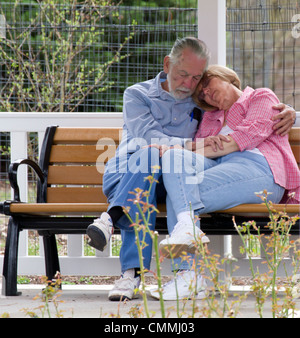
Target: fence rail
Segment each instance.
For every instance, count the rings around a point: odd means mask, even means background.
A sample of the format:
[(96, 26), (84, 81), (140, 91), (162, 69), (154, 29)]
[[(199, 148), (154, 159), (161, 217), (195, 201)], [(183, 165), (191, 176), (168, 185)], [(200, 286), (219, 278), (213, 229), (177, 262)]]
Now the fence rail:
[[(1, 125), (0, 132), (9, 132), (10, 136), (11, 157), (11, 161), (21, 158), (27, 158), (28, 154), (28, 133), (33, 132), (37, 132), (38, 138), (38, 147), (40, 150), (46, 127), (51, 125), (55, 125), (73, 127), (96, 126), (103, 127), (119, 127), (123, 125), (122, 113), (51, 113), (0, 113)], [(62, 270), (65, 274), (90, 275), (103, 274), (112, 275), (120, 273), (119, 258), (112, 255), (111, 246), (106, 249), (103, 253), (96, 251), (96, 256), (84, 256), (83, 251), (83, 236), (73, 235), (67, 235), (67, 255), (60, 257)], [(39, 256), (30, 256), (28, 252), (28, 231), (23, 231), (20, 235), (19, 255), (18, 274), (45, 274), (43, 252), (43, 241), (39, 240)], [(26, 167), (20, 167), (18, 174), (18, 180), (22, 201), (28, 201), (28, 175)], [(0, 267), (2, 270), (3, 256), (0, 256)]]
[[(37, 132), (39, 140), (37, 144), (41, 145), (46, 127), (52, 125), (79, 127), (89, 126), (110, 127), (119, 127), (123, 125), (122, 113), (30, 113), (0, 113), (1, 126), (0, 127), (0, 132), (9, 132), (11, 139), (11, 161), (21, 158), (27, 158), (27, 133), (32, 132)], [(120, 274), (120, 266), (118, 257), (112, 255), (111, 245), (103, 252), (96, 251), (95, 256), (85, 256), (83, 252), (83, 235), (68, 235), (67, 242), (67, 254), (60, 257), (62, 275), (116, 275)], [(39, 256), (30, 256), (28, 252), (28, 231), (22, 231), (20, 235), (18, 275), (41, 275), (45, 273), (42, 239), (39, 242)], [(234, 275), (249, 275), (248, 264), (248, 260), (238, 251), (241, 244), (239, 236), (211, 236), (211, 240), (210, 249), (222, 256), (232, 254), (239, 261), (235, 263), (239, 268)], [(19, 182), (22, 201), (28, 201), (28, 176), (25, 168), (20, 168)], [(163, 263), (163, 274), (170, 274), (170, 264), (166, 259)], [(0, 255), (0, 268), (2, 272), (3, 260), (3, 255)], [(300, 111), (297, 115), (297, 126), (300, 126)], [(257, 258), (256, 263), (260, 264), (262, 260)], [(284, 275), (283, 269), (280, 274)]]

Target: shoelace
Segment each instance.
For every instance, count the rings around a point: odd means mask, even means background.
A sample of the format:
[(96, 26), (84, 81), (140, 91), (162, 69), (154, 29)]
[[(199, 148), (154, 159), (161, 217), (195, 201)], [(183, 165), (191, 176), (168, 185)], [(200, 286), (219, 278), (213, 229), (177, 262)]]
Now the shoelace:
[(98, 218), (94, 220), (94, 224), (98, 225), (99, 227), (102, 223), (102, 225), (105, 224), (107, 228), (107, 231), (111, 234), (113, 234), (114, 230), (114, 229), (113, 225), (107, 224), (100, 219), (102, 218)]
[[(171, 236), (177, 235), (175, 234), (178, 233), (182, 233), (184, 231), (185, 234), (186, 232), (187, 231), (183, 229), (186, 228), (186, 224), (183, 222), (178, 222), (175, 226), (171, 234)], [(190, 229), (192, 230), (188, 232), (188, 233), (194, 236), (194, 232), (196, 235), (196, 229)], [(199, 228), (200, 232), (201, 234), (201, 231)]]
[(98, 225), (100, 225), (102, 222), (100, 218), (98, 218), (94, 220), (94, 224), (95, 223)]
[(173, 236), (177, 234), (175, 233), (182, 232), (182, 226), (185, 224), (181, 222), (178, 222), (175, 226), (171, 234)]
[(115, 287), (117, 287), (121, 289), (124, 289), (136, 287), (135, 285), (134, 278), (130, 277), (121, 277), (120, 279), (115, 282)]

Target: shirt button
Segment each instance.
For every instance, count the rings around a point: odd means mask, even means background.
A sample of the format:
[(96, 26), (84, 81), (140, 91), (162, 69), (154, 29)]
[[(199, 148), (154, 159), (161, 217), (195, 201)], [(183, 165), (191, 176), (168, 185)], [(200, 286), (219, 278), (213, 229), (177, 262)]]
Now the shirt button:
[(174, 120), (176, 121), (177, 119), (175, 116)]

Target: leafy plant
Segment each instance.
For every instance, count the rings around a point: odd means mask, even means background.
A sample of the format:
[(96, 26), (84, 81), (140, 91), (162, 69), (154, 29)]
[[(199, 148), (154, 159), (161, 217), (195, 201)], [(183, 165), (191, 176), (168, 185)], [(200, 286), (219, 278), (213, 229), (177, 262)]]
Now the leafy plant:
[[(142, 189), (136, 188), (134, 192), (130, 192), (134, 195), (134, 199), (130, 200), (138, 207), (138, 211), (134, 220), (130, 217), (128, 208), (123, 208), (123, 210), (127, 216), (131, 223), (134, 229), (136, 240), (139, 256), (142, 291), (141, 291), (144, 303), (146, 315), (149, 319), (150, 315), (146, 292), (145, 274), (149, 271), (144, 268), (143, 259), (143, 250), (147, 244), (145, 242), (145, 238), (146, 234), (149, 234), (153, 242), (154, 250), (155, 254), (156, 270), (154, 274), (157, 280), (158, 286), (158, 290), (160, 297), (161, 314), (162, 318), (165, 318), (165, 311), (163, 298), (162, 293), (163, 289), (162, 288), (161, 274), (160, 257), (158, 246), (158, 232), (150, 230), (149, 225), (149, 221), (151, 213), (158, 212), (157, 208), (153, 205), (149, 203), (149, 194), (151, 191), (154, 182), (158, 183), (154, 177), (155, 172), (160, 168), (158, 167), (153, 167), (153, 174), (148, 176), (145, 180), (148, 180), (150, 184), (148, 191), (143, 191)], [(140, 239), (139, 233), (142, 233), (142, 239)]]
[[(33, 298), (36, 300), (38, 299), (45, 303), (37, 308), (40, 311), (42, 319), (46, 317), (51, 318), (52, 316), (51, 310), (50, 303), (53, 304), (54, 309), (56, 318), (62, 318), (63, 314), (61, 310), (59, 310), (59, 305), (62, 301), (58, 300), (61, 295), (61, 278), (59, 272), (55, 275), (55, 280), (50, 281), (44, 276), (42, 277), (42, 281), (45, 285), (45, 287), (40, 294)], [(28, 317), (35, 318), (39, 318), (39, 315), (35, 311), (25, 308), (23, 310)]]
[[(290, 230), (299, 218), (298, 215), (292, 217), (283, 212), (276, 212), (271, 203), (267, 201), (267, 192), (263, 192), (261, 197), (269, 211), (270, 222), (265, 226), (270, 230), (270, 235), (262, 235), (254, 221), (246, 222), (241, 226), (237, 226), (233, 217), (234, 225), (242, 240), (241, 251), (247, 254), (253, 281), (251, 292), (255, 297), (258, 316), (263, 317), (263, 305), (270, 296), (272, 301), (272, 317), (289, 317), (295, 314), (295, 298), (300, 297), (300, 286), (297, 278), (300, 266), (300, 240), (290, 241)], [(248, 297), (248, 292), (241, 295), (235, 295), (234, 300), (229, 300), (232, 272), (239, 267), (233, 265), (236, 260), (232, 257), (223, 258), (219, 255), (210, 253), (207, 247), (202, 243), (201, 238), (195, 238), (194, 244), (196, 248), (195, 257), (192, 263), (192, 268), (195, 272), (195, 276), (202, 275), (208, 282), (208, 294), (201, 308), (196, 301), (196, 283), (193, 283), (190, 296), (191, 300), (191, 312), (189, 316), (195, 317), (197, 314), (201, 317), (237, 317), (242, 301)], [(143, 266), (143, 249), (145, 245), (144, 239), (148, 232), (153, 240), (156, 266), (156, 271), (152, 272), (157, 280), (160, 298), (161, 316), (165, 318), (165, 308), (161, 278), (161, 263), (163, 259), (160, 255), (157, 242), (158, 236), (157, 232), (149, 230), (149, 219), (151, 212), (159, 212), (148, 200), (149, 192), (137, 188), (133, 193), (134, 197), (131, 201), (136, 205), (139, 211), (136, 215), (135, 221), (131, 219), (128, 213), (128, 208), (124, 210), (131, 222), (135, 232), (140, 261), (140, 269), (142, 289), (141, 291), (143, 298), (146, 316), (150, 317), (146, 295), (144, 274), (148, 272)], [(284, 260), (290, 251), (292, 251), (291, 264), (293, 268), (292, 274), (288, 275), (283, 289), (285, 294), (282, 304), (279, 303), (278, 292), (278, 269), (281, 264), (285, 264)], [(261, 273), (255, 270), (253, 261), (261, 249), (266, 259), (265, 263), (269, 269), (269, 273)], [(186, 300), (179, 301), (177, 296), (177, 316), (181, 317), (185, 312)], [(148, 177), (151, 191), (154, 180), (153, 175)], [(186, 253), (182, 252), (181, 259), (189, 259)], [(253, 229), (257, 232), (255, 236), (251, 233)], [(225, 275), (225, 271), (229, 271), (229, 275)], [(182, 311), (179, 309), (182, 304)], [(170, 256), (172, 260), (172, 250)], [(229, 265), (229, 269), (224, 268)]]
[[(295, 303), (293, 300), (295, 297), (295, 290), (296, 284), (294, 277), (299, 272), (300, 264), (300, 238), (295, 241), (290, 241), (290, 231), (293, 225), (299, 220), (299, 216), (290, 216), (285, 212), (277, 212), (274, 208), (271, 202), (267, 201), (268, 191), (258, 193), (269, 212), (270, 221), (266, 224), (266, 228), (270, 229), (270, 235), (262, 235), (254, 220), (245, 223), (241, 226), (237, 226), (233, 218), (234, 225), (242, 240), (243, 245), (240, 249), (242, 253), (247, 253), (249, 260), (250, 269), (253, 281), (252, 291), (256, 298), (257, 311), (261, 318), (263, 315), (263, 307), (267, 298), (271, 295), (272, 303), (272, 313), (273, 317), (288, 317), (290, 310), (295, 311)], [(268, 268), (268, 273), (261, 273), (254, 268), (252, 253), (251, 249), (247, 243), (247, 241), (253, 229), (257, 232), (257, 237), (260, 243), (261, 249), (264, 254), (265, 263)], [(278, 270), (280, 265), (286, 266), (284, 260), (292, 250), (291, 263), (293, 269), (292, 273), (287, 275), (287, 283), (284, 289), (286, 296), (282, 305), (279, 304), (278, 291)]]
[[(42, 111), (53, 112), (75, 111), (91, 95), (105, 91), (114, 84), (107, 77), (108, 71), (112, 65), (127, 57), (127, 54), (121, 56), (121, 51), (134, 35), (132, 30), (117, 47), (107, 53), (107, 61), (102, 63), (94, 63), (87, 52), (92, 45), (105, 46), (105, 29), (96, 29), (107, 16), (113, 16), (114, 10), (120, 3), (113, 5), (112, 0), (87, 0), (83, 1), (69, 0), (63, 4), (58, 0), (37, 0), (38, 10), (32, 13), (32, 17), (28, 27), (20, 29), (7, 24), (6, 31), (6, 38), (0, 38), (0, 63), (4, 68), (6, 79), (5, 85), (0, 88), (0, 110), (7, 111), (31, 111), (38, 112)], [(16, 23), (21, 16), (19, 8), (20, 0), (16, 0), (11, 16), (12, 22)]]

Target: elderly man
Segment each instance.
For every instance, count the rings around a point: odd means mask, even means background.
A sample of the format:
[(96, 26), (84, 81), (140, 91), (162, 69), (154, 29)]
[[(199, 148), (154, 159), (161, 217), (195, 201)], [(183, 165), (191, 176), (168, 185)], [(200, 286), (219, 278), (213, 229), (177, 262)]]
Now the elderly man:
[[(209, 52), (203, 41), (193, 37), (187, 37), (176, 41), (169, 55), (164, 58), (163, 72), (159, 73), (154, 79), (133, 85), (125, 90), (123, 107), (124, 123), (122, 141), (116, 152), (116, 156), (107, 163), (103, 179), (103, 190), (110, 204), (108, 210), (97, 219), (87, 228), (87, 234), (90, 239), (90, 245), (102, 251), (109, 241), (114, 226), (121, 228), (122, 242), (120, 257), (122, 275), (109, 293), (109, 300), (132, 299), (134, 296), (134, 290), (139, 287), (140, 279), (138, 272), (140, 268), (139, 257), (135, 240), (135, 235), (127, 216), (123, 214), (122, 207), (130, 206), (130, 214), (133, 220), (137, 211), (133, 203), (127, 200), (133, 198), (131, 193), (136, 187), (147, 191), (150, 182), (144, 179), (152, 173), (152, 168), (160, 166), (161, 159), (158, 148), (144, 147), (154, 143), (161, 145), (183, 145), (186, 139), (192, 139), (201, 120), (201, 112), (191, 98), (208, 64), (209, 58)], [(284, 110), (276, 116), (280, 121), (277, 125), (279, 133), (286, 133), (291, 127), (295, 119), (295, 112), (281, 104), (277, 109)], [(188, 290), (189, 280), (195, 278), (190, 273), (188, 267), (183, 264), (177, 266), (180, 276), (179, 280), (182, 285), (176, 287), (182, 291), (178, 298), (184, 298), (188, 296)], [(148, 203), (155, 204), (165, 198), (165, 192), (162, 184), (153, 183)], [(152, 249), (151, 237), (147, 235), (145, 239), (146, 245), (143, 251), (144, 267), (149, 270), (151, 261)], [(156, 214), (152, 213), (150, 219), (150, 229), (154, 230)], [(161, 181), (161, 171), (157, 170), (153, 175), (156, 180)], [(202, 290), (202, 277), (198, 276), (199, 294)]]

